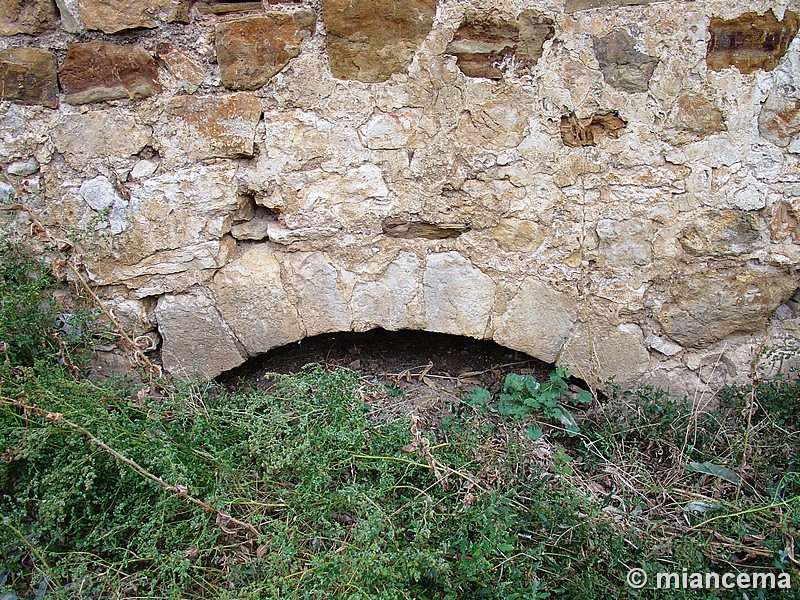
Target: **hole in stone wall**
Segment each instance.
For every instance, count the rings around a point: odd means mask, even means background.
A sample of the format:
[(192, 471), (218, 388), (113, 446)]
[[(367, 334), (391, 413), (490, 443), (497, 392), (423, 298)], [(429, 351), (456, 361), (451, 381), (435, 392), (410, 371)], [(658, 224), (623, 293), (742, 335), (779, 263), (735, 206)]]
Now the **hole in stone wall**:
[(469, 230), (467, 225), (459, 223), (448, 223), (436, 224), (423, 221), (414, 221), (399, 217), (391, 217), (383, 220), (382, 225), (382, 229), (384, 234), (390, 237), (409, 239), (415, 238), (432, 239), (441, 239), (454, 238)]
[(256, 201), (255, 194), (251, 192), (241, 193), (241, 202), (239, 207), (232, 215), (231, 235), (237, 240), (258, 241), (267, 239), (269, 235), (269, 230), (278, 224), (279, 211), (259, 205)]
[(578, 119), (574, 112), (562, 117), (560, 127), (561, 136), (564, 144), (570, 147), (589, 146), (595, 146), (601, 138), (606, 137), (616, 138), (627, 123), (621, 119), (616, 111), (600, 111), (585, 119)]
[[(370, 383), (384, 385), (402, 395), (406, 405), (417, 406), (422, 402), (439, 403), (442, 407), (450, 400), (457, 400), (478, 386), (497, 392), (506, 373), (532, 374), (539, 382), (546, 381), (555, 367), (521, 352), (509, 349), (490, 341), (452, 335), (413, 330), (390, 331), (376, 329), (362, 333), (346, 332), (316, 336), (274, 349), (261, 356), (253, 358), (241, 366), (219, 376), (218, 381), (229, 387), (239, 386), (245, 380), (264, 390), (269, 389), (273, 383), (266, 375), (270, 373), (294, 373), (311, 363), (322, 364), (329, 368), (344, 367), (357, 371)], [(572, 383), (584, 389), (589, 389), (582, 381), (573, 378)]]

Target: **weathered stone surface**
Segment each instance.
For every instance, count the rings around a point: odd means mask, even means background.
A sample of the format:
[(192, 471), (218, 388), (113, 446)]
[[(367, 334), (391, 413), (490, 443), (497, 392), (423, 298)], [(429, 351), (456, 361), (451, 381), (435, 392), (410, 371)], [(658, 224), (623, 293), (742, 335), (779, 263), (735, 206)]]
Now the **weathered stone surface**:
[(287, 286), (301, 319), (307, 336), (350, 330), (352, 321), (350, 308), (345, 295), (345, 282), (337, 270), (321, 252), (303, 253), (305, 252), (283, 254), (283, 263), (287, 271)]
[(194, 61), (178, 48), (169, 42), (159, 42), (156, 47), (156, 52), (159, 59), (163, 60), (170, 73), (178, 80), (179, 86), (179, 90), (183, 92), (192, 93), (203, 83), (205, 76), (203, 69)]
[(621, 130), (625, 128), (626, 124), (614, 111), (597, 112), (588, 118), (580, 119), (573, 113), (562, 117), (560, 127), (561, 136), (564, 144), (571, 147), (588, 146), (595, 146), (604, 137), (616, 138)]
[(55, 27), (58, 14), (55, 5), (52, 0), (0, 0), (0, 36), (9, 36), (19, 34), (36, 34)]
[(671, 290), (673, 302), (664, 305), (656, 315), (656, 319), (668, 336), (685, 347), (703, 346), (723, 339), (731, 334), (751, 332), (762, 327), (775, 308), (789, 297), (797, 287), (797, 281), (791, 276), (779, 271), (743, 268), (735, 271), (712, 271), (679, 276)]
[(716, 211), (701, 215), (688, 227), (680, 235), (679, 240), (682, 247), (688, 252), (696, 256), (706, 256), (735, 255), (751, 253), (757, 249), (761, 238), (759, 223), (755, 214), (751, 212), (733, 211)]
[(767, 71), (774, 69), (786, 52), (789, 45), (797, 33), (800, 26), (800, 21), (795, 13), (786, 9), (783, 20), (778, 21), (771, 9), (763, 16), (753, 12), (745, 13), (734, 19), (726, 20), (715, 17), (711, 19), (709, 26), (710, 38), (708, 43), (706, 60), (709, 68), (716, 70), (721, 70), (730, 66), (735, 66), (746, 75), (760, 69)]
[[(365, 331), (378, 327), (393, 331), (403, 329), (422, 329), (426, 326), (424, 320), (423, 291), (421, 283), (422, 268), (419, 260), (415, 254), (403, 251), (387, 267), (378, 279), (373, 281), (356, 283), (353, 292), (352, 303), (354, 330)], [(394, 298), (394, 302), (386, 302), (386, 298)]]
[(484, 12), (468, 9), (465, 13), (462, 23), (445, 51), (456, 56), (458, 68), (467, 76), (494, 79), (502, 79), (504, 74), (511, 69), (516, 72), (529, 72), (542, 55), (544, 42), (552, 38), (555, 32), (553, 20), (530, 10), (523, 11), (515, 18), (506, 17), (494, 11)]
[(454, 251), (429, 255), (426, 261), (423, 283), (426, 320), (429, 331), (461, 335), (482, 339), (487, 336), (489, 322), (495, 299), (496, 286), (490, 277), (475, 267), (459, 253)]
[(495, 329), (493, 339), (500, 344), (529, 354), (544, 361), (552, 362), (556, 359), (574, 324), (577, 317), (577, 303), (574, 299), (555, 290), (533, 277), (528, 277), (523, 282), (515, 296), (510, 300), (504, 313), (495, 318)]
[(141, 99), (158, 93), (162, 90), (158, 80), (158, 70), (155, 61), (142, 46), (134, 45), (122, 46), (106, 42), (95, 41), (86, 43), (71, 44), (68, 49), (66, 58), (59, 72), (59, 78), (69, 104), (83, 104), (119, 98)]
[(568, 13), (597, 8), (608, 7), (623, 6), (642, 5), (660, 1), (661, 0), (567, 0), (565, 10)]
[(163, 338), (162, 357), (164, 368), (170, 373), (209, 380), (224, 372), (242, 364), (245, 360), (233, 333), (224, 321), (216, 307), (212, 298), (206, 292), (196, 290), (189, 293), (179, 294), (168, 294), (160, 298), (156, 306), (155, 312), (160, 332)]
[(25, 177), (33, 174), (39, 170), (39, 164), (34, 156), (30, 156), (26, 161), (16, 161), (8, 165), (6, 172), (11, 175), (19, 177)]
[[(773, 90), (768, 96), (761, 109), (758, 119), (759, 132), (763, 137), (779, 147), (784, 148), (789, 147), (800, 138), (800, 99), (787, 96), (779, 90)], [(800, 149), (789, 148), (797, 153)]]
[(221, 23), (217, 25), (215, 38), (217, 56), (223, 85), (229, 89), (240, 90), (254, 90), (264, 85), (287, 65), (290, 59), (299, 55), (301, 39), (312, 35), (316, 20), (316, 15), (311, 9), (289, 12), (272, 12)]
[(152, 128), (136, 124), (131, 114), (117, 109), (110, 109), (65, 115), (52, 133), (56, 149), (63, 154), (68, 164), (79, 170), (85, 168), (92, 159), (100, 159), (128, 157), (137, 154), (149, 143), (152, 133)]
[(331, 71), (335, 77), (342, 79), (354, 79), (366, 82), (383, 82), (393, 74), (405, 71), (410, 63), (417, 48), (431, 30), (438, 0), (322, 0), (322, 14), (327, 33), (326, 42)]
[(255, 132), (262, 110), (259, 99), (247, 92), (221, 96), (177, 96), (170, 100), (161, 126), (156, 132), (163, 156), (173, 162), (193, 161), (211, 158), (232, 157), (244, 157), (253, 155)]
[(616, 220), (610, 219), (600, 219), (595, 228), (599, 241), (598, 251), (607, 263), (616, 267), (643, 266), (652, 263), (652, 239), (654, 235), (652, 223), (637, 219)]
[(80, 17), (80, 0), (55, 0), (61, 17), (61, 27), (69, 33), (79, 33), (85, 29)]
[[(215, 297), (218, 309), (249, 356), (256, 356), (276, 347), (302, 339), (305, 334), (297, 311), (283, 286), (280, 263), (273, 250), (266, 246), (255, 246), (238, 259), (229, 263), (216, 274), (210, 288)], [(262, 315), (270, 315), (265, 320)]]
[(602, 386), (613, 377), (616, 383), (624, 388), (635, 385), (647, 369), (650, 359), (649, 353), (644, 345), (641, 332), (636, 325), (623, 325), (615, 327), (599, 319), (580, 324), (573, 331), (559, 355), (558, 364), (567, 366), (572, 374), (592, 384)]
[(111, 208), (114, 204), (123, 202), (123, 200), (109, 179), (102, 174), (92, 179), (85, 181), (81, 186), (79, 190), (79, 194), (90, 208), (96, 211), (100, 211)]
[(544, 233), (540, 225), (534, 221), (511, 218), (502, 218), (499, 223), (492, 231), (492, 236), (498, 243), (501, 248), (509, 252), (535, 252), (541, 244), (544, 238)]
[(382, 229), (383, 233), (390, 237), (405, 239), (430, 239), (428, 240), (455, 238), (470, 228), (464, 224), (455, 223), (435, 224), (423, 221), (413, 221), (400, 217), (391, 217), (383, 220), (382, 225)]
[(710, 135), (726, 131), (725, 115), (713, 99), (702, 93), (689, 93), (678, 96), (670, 116), (666, 132), (668, 140), (675, 144), (683, 144), (699, 140)]
[(457, 130), (457, 136), (462, 140), (480, 140), (479, 144), (493, 150), (498, 150), (518, 146), (528, 133), (529, 119), (524, 107), (521, 103), (522, 99), (512, 94), (503, 94), (493, 98), (469, 111), (462, 119)]
[(415, 144), (418, 125), (422, 113), (421, 109), (410, 109), (406, 108), (389, 113), (378, 111), (365, 123), (358, 130), (359, 138), (367, 148), (376, 150), (397, 149), (418, 146)]
[(168, 22), (185, 19), (188, 3), (184, 0), (78, 0), (80, 11), (80, 18), (87, 29), (103, 31), (105, 33), (115, 33), (123, 30), (137, 28), (155, 28), (158, 24), (159, 20)]
[(649, 89), (649, 83), (654, 71), (658, 64), (658, 59), (635, 50), (635, 41), (626, 30), (618, 29), (601, 38), (593, 38), (595, 52), (606, 82), (616, 88), (630, 93), (645, 92)]
[(53, 108), (58, 107), (58, 87), (57, 80), (56, 59), (54, 55), (48, 51), (30, 48), (11, 48), (0, 52), (0, 101), (9, 100), (16, 103), (30, 105), (41, 105)]

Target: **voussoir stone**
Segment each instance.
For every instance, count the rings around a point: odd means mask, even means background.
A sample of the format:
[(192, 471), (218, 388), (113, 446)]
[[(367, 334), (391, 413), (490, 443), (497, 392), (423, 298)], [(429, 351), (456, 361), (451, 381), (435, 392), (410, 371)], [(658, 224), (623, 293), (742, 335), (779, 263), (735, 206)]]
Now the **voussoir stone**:
[(236, 90), (254, 90), (264, 85), (287, 65), (290, 59), (299, 55), (301, 40), (312, 34), (316, 21), (316, 14), (311, 10), (301, 10), (290, 12), (272, 12), (220, 23), (216, 29), (216, 50), (222, 82), (225, 87)]
[(241, 92), (234, 94), (215, 96), (177, 96), (171, 99), (166, 110), (162, 126), (157, 129), (156, 135), (161, 147), (162, 156), (173, 162), (190, 162), (211, 158), (248, 157), (253, 155), (255, 131), (262, 112), (260, 100), (252, 94)]
[(207, 292), (198, 290), (187, 293), (163, 295), (159, 300), (155, 310), (159, 331), (163, 339), (162, 352), (163, 365), (169, 373), (179, 375), (198, 376), (204, 380), (212, 379), (221, 373), (241, 365), (245, 360), (233, 333), (224, 320), (215, 306), (213, 300)]
[(517, 293), (509, 302), (505, 311), (495, 321), (494, 340), (500, 344), (521, 351), (548, 362), (554, 361), (577, 319), (578, 310), (576, 300), (558, 291), (530, 276), (522, 284)]
[(383, 82), (396, 73), (404, 72), (410, 63), (417, 48), (431, 30), (438, 0), (322, 0), (322, 16), (327, 32), (326, 42), (331, 71), (335, 77), (342, 79), (353, 79), (365, 82)]
[(19, 34), (37, 34), (55, 27), (58, 13), (53, 0), (0, 0), (0, 36), (9, 36)]
[(140, 99), (159, 93), (161, 89), (158, 79), (158, 70), (155, 60), (141, 45), (118, 45), (101, 41), (92, 42), (73, 44), (69, 46), (66, 57), (59, 74), (61, 85), (66, 95), (67, 102), (71, 104), (83, 104), (121, 98)]
[(218, 309), (250, 356), (256, 356), (276, 347), (296, 341), (304, 337), (298, 313), (283, 286), (280, 263), (273, 249), (264, 245), (257, 245), (237, 259), (229, 263), (217, 272), (210, 287), (216, 299)]
[(87, 29), (101, 31), (105, 33), (112, 33), (135, 28), (155, 28), (160, 20), (167, 22), (184, 19), (188, 3), (184, 0), (78, 0), (80, 18)]
[(58, 102), (57, 69), (55, 56), (49, 51), (31, 48), (11, 48), (0, 52), (0, 100), (9, 100), (18, 104), (33, 105), (40, 105), (56, 109)]
[(781, 271), (742, 268), (734, 271), (709, 271), (680, 276), (672, 291), (673, 302), (664, 305), (655, 315), (657, 321), (669, 337), (685, 347), (700, 347), (721, 340), (734, 333), (748, 333), (763, 327), (770, 314), (784, 301), (789, 298), (798, 285), (795, 278)]

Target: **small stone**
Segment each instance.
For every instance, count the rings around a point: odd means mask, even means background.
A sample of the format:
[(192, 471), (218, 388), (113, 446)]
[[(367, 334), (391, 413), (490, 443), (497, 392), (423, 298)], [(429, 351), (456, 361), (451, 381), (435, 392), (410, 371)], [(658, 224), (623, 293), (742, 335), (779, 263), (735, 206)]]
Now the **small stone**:
[(134, 166), (130, 172), (130, 178), (133, 180), (140, 180), (148, 177), (155, 173), (159, 165), (159, 161), (155, 160), (139, 160)]
[(61, 17), (61, 25), (66, 32), (71, 33), (78, 33), (84, 30), (85, 28), (80, 17), (80, 11), (79, 0), (55, 0)]
[(651, 335), (646, 338), (645, 342), (649, 347), (666, 356), (673, 356), (684, 350), (681, 346), (665, 338), (654, 335)]
[(108, 209), (117, 202), (123, 201), (119, 194), (111, 182), (104, 175), (100, 175), (92, 179), (84, 182), (80, 187), (79, 194), (91, 209), (98, 211)]
[(35, 157), (31, 156), (26, 161), (16, 161), (11, 163), (7, 168), (7, 173), (14, 176), (21, 177), (30, 176), (39, 170), (39, 164)]
[(269, 233), (269, 228), (273, 221), (263, 219), (257, 219), (234, 224), (231, 229), (231, 235), (238, 240), (246, 240), (259, 241), (267, 238)]
[(761, 109), (758, 119), (759, 133), (763, 137), (779, 147), (784, 148), (788, 147), (794, 142), (800, 138), (800, 100), (788, 97), (778, 89), (774, 89), (768, 96)]
[(342, 79), (353, 79), (365, 82), (383, 82), (393, 74), (404, 72), (410, 63), (417, 48), (431, 30), (438, 0), (322, 0), (322, 14), (327, 32), (326, 45), (333, 76)]
[(715, 17), (711, 19), (709, 26), (710, 38), (708, 43), (706, 61), (709, 68), (715, 70), (721, 70), (730, 66), (734, 66), (746, 75), (759, 69), (770, 71), (775, 68), (788, 49), (789, 45), (796, 35), (800, 24), (797, 14), (789, 10), (785, 11), (783, 20), (778, 21), (771, 9), (762, 15), (752, 12), (745, 13), (734, 19), (726, 20)]
[(666, 131), (666, 136), (673, 144), (683, 144), (699, 140), (708, 136), (726, 131), (725, 115), (713, 99), (704, 94), (687, 93), (678, 97), (669, 118)]
[(290, 12), (272, 12), (221, 23), (216, 28), (216, 49), (222, 82), (225, 87), (236, 90), (254, 90), (264, 85), (287, 65), (290, 59), (299, 55), (301, 41), (312, 34), (316, 21), (316, 14), (310, 9)]
[(55, 6), (51, 0), (0, 0), (0, 36), (10, 36), (20, 34), (34, 35), (55, 28), (58, 13)]
[(573, 113), (563, 116), (561, 120), (560, 129), (562, 140), (568, 147), (595, 146), (602, 137), (618, 138), (619, 132), (627, 125), (615, 111), (604, 111), (593, 114), (590, 118), (580, 119)]
[(0, 101), (7, 100), (20, 104), (29, 105), (40, 105), (55, 109), (58, 105), (57, 65), (55, 55), (48, 51), (31, 48), (11, 48), (0, 52)]
[(105, 33), (114, 33), (128, 29), (141, 28), (155, 28), (161, 19), (168, 22), (179, 20), (184, 20), (187, 8), (185, 0), (77, 0), (80, 8), (80, 16), (86, 28), (92, 30), (99, 30)]
[(530, 71), (542, 55), (544, 42), (552, 38), (555, 32), (553, 20), (530, 10), (523, 11), (515, 18), (506, 18), (495, 12), (482, 13), (472, 9), (468, 9), (460, 26), (445, 52), (456, 56), (459, 69), (467, 76), (500, 79), (509, 69)]
[(686, 251), (695, 256), (731, 256), (750, 253), (757, 249), (760, 239), (759, 225), (756, 215), (748, 212), (736, 211), (716, 211), (699, 215), (690, 226), (679, 235), (679, 242)]
[(505, 218), (500, 220), (499, 224), (492, 230), (492, 236), (498, 243), (503, 250), (510, 252), (524, 252), (528, 253), (536, 251), (542, 243), (544, 236), (540, 225), (534, 221), (511, 218)]
[(649, 88), (649, 82), (658, 63), (658, 59), (637, 51), (634, 46), (635, 42), (627, 31), (619, 29), (613, 31), (603, 38), (593, 38), (595, 52), (606, 82), (610, 85), (625, 92), (633, 93), (646, 92)]
[(145, 49), (138, 45), (122, 46), (100, 41), (72, 44), (68, 47), (66, 59), (59, 72), (60, 81), (69, 104), (83, 104), (119, 98), (141, 99), (158, 93), (162, 90), (158, 80), (158, 70), (155, 61)]
[(162, 127), (156, 131), (162, 147), (162, 155), (173, 162), (183, 160), (190, 162), (210, 158), (237, 157), (253, 156), (255, 133), (262, 112), (261, 103), (257, 97), (247, 93), (238, 93), (229, 95), (216, 96), (176, 96), (169, 101)]
[(15, 197), (16, 193), (14, 187), (4, 182), (0, 181), (0, 204), (5, 204), (12, 203)]
[(170, 73), (178, 80), (181, 91), (192, 93), (203, 83), (205, 76), (203, 69), (183, 52), (171, 43), (165, 42), (159, 42), (156, 48), (157, 55), (165, 64)]
[(641, 5), (659, 1), (661, 0), (567, 0), (565, 10), (568, 13), (597, 8), (607, 7)]

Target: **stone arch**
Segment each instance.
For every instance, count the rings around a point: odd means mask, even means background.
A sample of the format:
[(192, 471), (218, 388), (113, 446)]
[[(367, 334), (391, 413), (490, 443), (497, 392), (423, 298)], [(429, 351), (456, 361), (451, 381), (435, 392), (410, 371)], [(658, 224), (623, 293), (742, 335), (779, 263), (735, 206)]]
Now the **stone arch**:
[(559, 290), (532, 274), (519, 280), (485, 273), (457, 250), (438, 249), (430, 252), (401, 250), (388, 258), (376, 256), (359, 264), (359, 273), (345, 268), (332, 256), (318, 251), (278, 252), (264, 244), (254, 244), (218, 271), (207, 287), (196, 286), (183, 293), (162, 295), (155, 310), (163, 340), (162, 355), (165, 367), (172, 373), (196, 374), (210, 379), (274, 348), (320, 334), (347, 331), (361, 332), (379, 328), (387, 330), (418, 330), (490, 340), (548, 363), (568, 366), (575, 375), (596, 385), (614, 376), (621, 385), (633, 384), (649, 367), (649, 354), (638, 326), (630, 323), (614, 324), (604, 319), (582, 319), (578, 295)]

